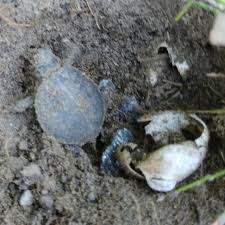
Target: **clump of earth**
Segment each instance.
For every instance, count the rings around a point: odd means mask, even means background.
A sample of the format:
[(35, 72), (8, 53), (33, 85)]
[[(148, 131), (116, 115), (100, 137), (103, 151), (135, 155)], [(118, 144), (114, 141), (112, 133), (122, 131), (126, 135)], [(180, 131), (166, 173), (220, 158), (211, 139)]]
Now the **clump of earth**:
[[(103, 172), (100, 167), (101, 155), (110, 142), (117, 129), (125, 127), (131, 129), (140, 141), (143, 137), (140, 126), (135, 123), (133, 119), (120, 116), (120, 109), (124, 96), (135, 96), (143, 113), (165, 109), (174, 109), (193, 110), (219, 108), (223, 106), (225, 91), (225, 85), (221, 78), (207, 78), (206, 74), (212, 72), (224, 72), (224, 61), (225, 51), (211, 46), (208, 40), (209, 31), (213, 21), (213, 16), (205, 11), (194, 9), (178, 23), (173, 19), (183, 5), (183, 1), (126, 0), (122, 1), (81, 0), (33, 1), (26, 0), (16, 1), (6, 1), (1, 4), (0, 27), (1, 31), (0, 58), (1, 77), (0, 82), (0, 141), (1, 145), (0, 172), (1, 183), (0, 208), (0, 224), (19, 224), (23, 225), (50, 224), (106, 224), (211, 224), (224, 209), (224, 180), (220, 179), (176, 196), (164, 198), (162, 194), (149, 189), (145, 182), (136, 180), (119, 173), (114, 175)], [(104, 124), (96, 141), (82, 146), (60, 144), (43, 132), (37, 120), (34, 107), (18, 111), (7, 110), (16, 102), (29, 96), (35, 96), (37, 85), (33, 63), (33, 57), (39, 48), (48, 47), (65, 63), (69, 63), (84, 72), (98, 85), (102, 79), (110, 79), (115, 86), (116, 92), (106, 114)], [(220, 124), (224, 120), (223, 116), (202, 115), (202, 119), (206, 122), (211, 132), (211, 139), (207, 156), (201, 168), (181, 184), (187, 183), (199, 177), (216, 171), (224, 167), (224, 137), (225, 127)], [(178, 59), (185, 60), (190, 68), (185, 79), (171, 63), (165, 51), (156, 51), (161, 43), (165, 43), (172, 48)], [(158, 76), (151, 77), (151, 70), (158, 71)]]

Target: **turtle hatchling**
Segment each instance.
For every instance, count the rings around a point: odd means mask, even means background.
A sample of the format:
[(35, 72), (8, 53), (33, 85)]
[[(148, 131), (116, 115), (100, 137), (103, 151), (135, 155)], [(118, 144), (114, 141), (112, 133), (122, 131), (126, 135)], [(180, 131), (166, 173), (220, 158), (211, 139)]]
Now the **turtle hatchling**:
[(40, 48), (34, 58), (34, 63), (36, 70), (36, 76), (41, 83), (38, 88), (35, 99), (35, 109), (37, 116), (37, 118), (43, 130), (49, 135), (57, 139), (60, 143), (81, 145), (94, 140), (100, 131), (103, 123), (105, 111), (104, 100), (98, 88), (91, 79), (88, 78), (86, 74), (75, 68), (70, 65), (61, 65), (60, 59), (48, 48)]

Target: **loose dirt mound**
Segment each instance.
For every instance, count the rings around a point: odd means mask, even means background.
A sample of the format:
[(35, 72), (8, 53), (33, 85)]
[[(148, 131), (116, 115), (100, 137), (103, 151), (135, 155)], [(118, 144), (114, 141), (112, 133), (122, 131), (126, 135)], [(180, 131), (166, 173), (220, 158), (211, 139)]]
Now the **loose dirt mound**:
[[(20, 1), (5, 1), (2, 5), (0, 27), (0, 69), (1, 73), (0, 86), (0, 105), (1, 109), (0, 122), (1, 147), (0, 172), (1, 183), (0, 202), (0, 223), (13, 225), (60, 224), (124, 224), (180, 224), (210, 224), (224, 208), (224, 181), (220, 180), (200, 187), (176, 197), (158, 201), (162, 194), (151, 191), (144, 182), (125, 177), (121, 174), (114, 176), (104, 174), (100, 169), (100, 157), (105, 146), (109, 144), (111, 137), (119, 127), (129, 127), (134, 130), (136, 125), (128, 119), (121, 119), (118, 115), (119, 107), (124, 94), (135, 95), (144, 111), (163, 109), (207, 109), (221, 106), (225, 95), (224, 81), (206, 78), (206, 73), (213, 71), (223, 72), (225, 52), (214, 48), (208, 44), (208, 33), (213, 17), (204, 12), (196, 10), (179, 23), (174, 22), (174, 17), (182, 6), (181, 1), (129, 0), (88, 0), (57, 0), (41, 1), (22, 0)], [(34, 108), (30, 108), (23, 113), (18, 114), (5, 112), (7, 105), (20, 99), (35, 94), (36, 88), (32, 58), (39, 47), (50, 47), (57, 56), (84, 71), (98, 84), (102, 78), (111, 79), (116, 86), (117, 92), (112, 105), (108, 110), (104, 126), (96, 144), (88, 144), (81, 149), (77, 147), (60, 145), (46, 136), (42, 131), (36, 119)], [(210, 173), (224, 166), (223, 156), (224, 148), (224, 133), (225, 127), (220, 125), (223, 117), (204, 118), (212, 132), (211, 142), (209, 152), (201, 169), (185, 182), (189, 182), (201, 175)], [(157, 52), (157, 46), (163, 42), (167, 42), (179, 59), (185, 59), (190, 67), (187, 79), (183, 80), (177, 70)], [(18, 204), (21, 193), (27, 189), (31, 190), (34, 198), (32, 206), (23, 208)], [(151, 84), (149, 74), (150, 68), (158, 68), (162, 72), (155, 85)], [(33, 163), (38, 170), (25, 176), (23, 170), (28, 170)]]

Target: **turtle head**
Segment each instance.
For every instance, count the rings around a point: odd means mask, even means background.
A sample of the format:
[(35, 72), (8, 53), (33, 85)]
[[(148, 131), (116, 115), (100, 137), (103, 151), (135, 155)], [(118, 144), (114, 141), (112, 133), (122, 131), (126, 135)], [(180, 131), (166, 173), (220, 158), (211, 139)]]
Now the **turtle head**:
[(40, 48), (34, 56), (34, 64), (36, 71), (36, 77), (37, 77), (39, 81), (41, 81), (46, 78), (61, 67), (61, 63), (59, 58), (53, 54), (52, 50), (49, 48)]

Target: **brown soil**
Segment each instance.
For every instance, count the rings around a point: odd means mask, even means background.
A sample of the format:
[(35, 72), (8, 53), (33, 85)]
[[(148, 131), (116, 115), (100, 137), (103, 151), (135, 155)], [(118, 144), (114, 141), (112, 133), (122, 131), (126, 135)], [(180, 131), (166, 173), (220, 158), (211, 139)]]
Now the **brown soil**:
[[(178, 196), (168, 197), (160, 201), (164, 195), (150, 190), (144, 181), (139, 181), (119, 174), (115, 176), (103, 173), (100, 168), (100, 157), (105, 147), (110, 143), (110, 139), (118, 127), (136, 127), (132, 121), (119, 119), (118, 112), (123, 94), (136, 96), (143, 111), (147, 112), (159, 109), (208, 109), (222, 106), (225, 96), (224, 80), (207, 78), (206, 72), (224, 72), (225, 51), (212, 47), (208, 42), (208, 33), (214, 17), (200, 10), (192, 10), (179, 24), (173, 19), (182, 6), (182, 1), (172, 0), (168, 1), (162, 0), (89, 0), (87, 5), (87, 0), (61, 0), (35, 1), (27, 0), (15, 1), (5, 0), (0, 15), (0, 75), (0, 105), (2, 112), (0, 116), (1, 153), (0, 166), (0, 224), (16, 225), (59, 224), (79, 225), (90, 224), (108, 225), (117, 224), (154, 224), (158, 225), (209, 224), (224, 210), (225, 196), (225, 180), (221, 179), (194, 189)], [(108, 110), (103, 128), (96, 144), (88, 144), (82, 147), (60, 145), (48, 137), (41, 129), (36, 119), (34, 108), (30, 108), (23, 113), (5, 113), (6, 106), (27, 96), (35, 96), (36, 83), (34, 78), (33, 57), (39, 47), (49, 47), (63, 60), (68, 60), (75, 66), (84, 71), (98, 84), (102, 78), (111, 79), (116, 87), (117, 91), (113, 104)], [(225, 120), (223, 116), (203, 116), (211, 131), (211, 139), (209, 151), (203, 165), (186, 183), (205, 174), (211, 173), (224, 167), (223, 155), (225, 150), (224, 146)], [(191, 67), (186, 80), (183, 80), (177, 70), (169, 64), (162, 61), (162, 56), (157, 53), (157, 46), (163, 42), (168, 42), (179, 59), (185, 59)], [(27, 183), (21, 171), (31, 164), (37, 164), (41, 169), (41, 176)], [(30, 189), (34, 196), (33, 206), (23, 208), (18, 201), (24, 189)], [(148, 68), (158, 68), (162, 72), (158, 82), (154, 87), (149, 83)], [(41, 199), (45, 194), (53, 200), (53, 205), (46, 206)], [(68, 58), (70, 47), (76, 48), (75, 56)]]

